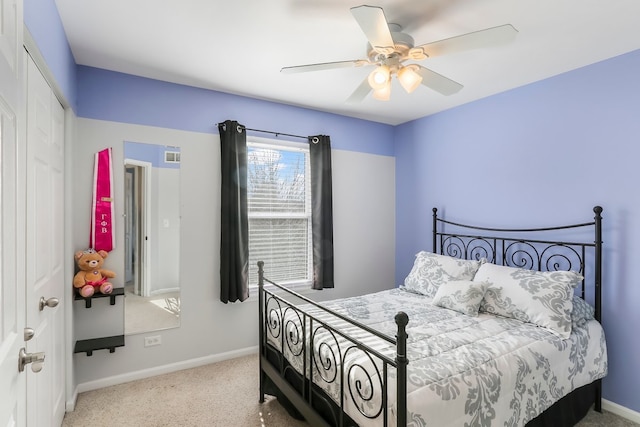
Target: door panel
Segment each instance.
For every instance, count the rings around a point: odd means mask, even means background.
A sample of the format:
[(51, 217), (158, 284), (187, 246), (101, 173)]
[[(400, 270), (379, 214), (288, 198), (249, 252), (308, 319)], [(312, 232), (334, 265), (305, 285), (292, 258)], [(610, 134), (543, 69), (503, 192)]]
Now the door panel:
[(25, 141), (17, 139), (23, 134), (24, 119), (23, 106), (24, 73), (22, 59), (22, 0), (0, 0), (0, 215), (0, 397), (0, 426), (24, 426), (26, 422), (26, 375), (18, 371), (18, 356), (20, 349), (24, 346), (25, 310), (24, 275), (24, 235), (20, 233), (24, 228), (24, 153), (21, 149)]
[(1, 163), (0, 190), (0, 209), (2, 213), (0, 231), (0, 272), (0, 379), (0, 397), (0, 426), (23, 425), (25, 421), (25, 375), (18, 372), (17, 365), (19, 351), (24, 345), (24, 290), (23, 283), (24, 277), (20, 275), (19, 258), (18, 220), (23, 213), (18, 202), (17, 145), (16, 118), (7, 103), (0, 96), (0, 132), (1, 144), (0, 159)]
[(22, 50), (21, 41), (18, 32), (22, 27), (22, 18), (17, 16), (21, 14), (21, 3), (14, 0), (0, 0), (0, 53), (10, 72), (16, 74), (18, 62), (18, 52)]

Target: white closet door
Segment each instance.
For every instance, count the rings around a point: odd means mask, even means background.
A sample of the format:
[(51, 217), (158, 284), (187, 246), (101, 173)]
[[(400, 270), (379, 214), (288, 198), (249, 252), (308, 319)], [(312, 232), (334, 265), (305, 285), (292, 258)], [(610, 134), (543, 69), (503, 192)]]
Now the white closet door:
[(64, 415), (65, 403), (65, 362), (64, 315), (65, 297), (68, 293), (64, 281), (64, 260), (68, 258), (64, 250), (64, 111), (48, 84), (29, 56), (27, 68), (27, 147), (26, 260), (26, 305), (27, 325), (35, 330), (35, 335), (27, 344), (27, 352), (32, 353), (44, 353), (46, 358), (42, 370), (37, 373), (27, 370), (27, 404), (28, 412), (27, 425), (32, 426), (59, 426)]

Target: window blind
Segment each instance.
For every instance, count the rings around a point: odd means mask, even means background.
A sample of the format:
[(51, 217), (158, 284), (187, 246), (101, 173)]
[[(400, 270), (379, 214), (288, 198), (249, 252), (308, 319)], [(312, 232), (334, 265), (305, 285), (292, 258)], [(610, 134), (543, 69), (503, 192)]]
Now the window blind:
[(257, 284), (257, 261), (265, 261), (266, 277), (278, 283), (310, 283), (312, 266), (311, 225), (311, 208), (308, 149), (253, 142), (248, 142), (248, 185), (249, 253), (249, 283), (253, 285)]

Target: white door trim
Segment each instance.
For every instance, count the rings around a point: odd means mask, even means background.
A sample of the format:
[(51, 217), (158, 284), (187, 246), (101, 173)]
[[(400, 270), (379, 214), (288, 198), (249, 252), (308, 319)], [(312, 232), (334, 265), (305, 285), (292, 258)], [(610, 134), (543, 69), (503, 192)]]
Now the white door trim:
[(149, 237), (151, 234), (151, 219), (152, 163), (135, 159), (126, 158), (124, 161), (124, 166), (134, 166), (142, 168), (144, 172), (143, 184), (144, 186), (142, 198), (144, 201), (143, 206), (140, 206), (144, 224), (141, 230), (145, 236), (141, 239), (142, 243), (140, 254), (140, 265), (142, 266), (140, 274), (141, 282), (141, 295), (146, 297), (151, 295), (150, 290), (151, 273), (150, 250), (150, 244)]

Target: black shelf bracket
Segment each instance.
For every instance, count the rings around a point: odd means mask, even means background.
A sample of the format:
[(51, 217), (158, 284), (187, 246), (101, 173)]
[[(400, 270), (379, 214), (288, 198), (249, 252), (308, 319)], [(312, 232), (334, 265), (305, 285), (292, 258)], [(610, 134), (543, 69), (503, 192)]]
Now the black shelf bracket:
[(107, 294), (97, 293), (90, 297), (86, 298), (81, 296), (80, 294), (76, 292), (74, 298), (75, 301), (81, 300), (85, 300), (85, 308), (92, 308), (92, 299), (97, 298), (110, 298), (110, 305), (115, 305), (117, 296), (124, 296), (124, 287), (119, 288), (114, 288), (111, 294)]
[(74, 353), (86, 353), (87, 356), (92, 356), (93, 352), (97, 350), (108, 349), (110, 353), (114, 353), (117, 347), (123, 347), (125, 344), (124, 334), (115, 336), (91, 339), (77, 341), (74, 349)]

